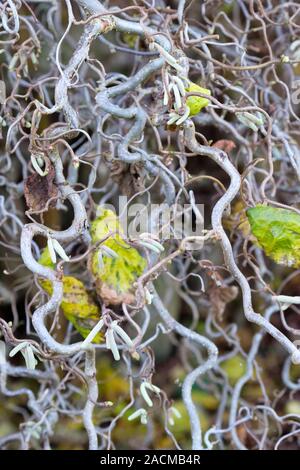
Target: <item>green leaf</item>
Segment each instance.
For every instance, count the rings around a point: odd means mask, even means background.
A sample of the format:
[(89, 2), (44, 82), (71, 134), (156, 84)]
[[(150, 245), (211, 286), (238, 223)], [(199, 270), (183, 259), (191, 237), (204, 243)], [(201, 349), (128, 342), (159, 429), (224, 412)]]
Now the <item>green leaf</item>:
[[(186, 101), (186, 105), (190, 108), (190, 114), (188, 115), (192, 116), (196, 115), (205, 107), (209, 104), (210, 104), (210, 100), (207, 99), (199, 96), (189, 96)], [(207, 89), (203, 88), (195, 83), (191, 82), (190, 81), (189, 87), (185, 89), (188, 92), (195, 92), (202, 93), (202, 94), (210, 96), (211, 95), (211, 91)]]
[(247, 215), (250, 225), (252, 233), (256, 238), (259, 245), (271, 259), (280, 264), (297, 268), (300, 266), (300, 216), (293, 211), (287, 209), (275, 208), (263, 205), (258, 205), (247, 210)]
[[(122, 229), (114, 212), (103, 208), (101, 215), (91, 224), (91, 235), (93, 243), (103, 242), (93, 251), (89, 265), (95, 281), (97, 293), (108, 304), (132, 303), (134, 300), (134, 292), (133, 285), (136, 280), (143, 272), (146, 266), (146, 261), (135, 248), (131, 247), (123, 238), (123, 234)], [(105, 247), (114, 252), (116, 256), (112, 257), (105, 253)]]
[(237, 355), (227, 359), (221, 363), (221, 367), (226, 373), (230, 383), (233, 385), (245, 374), (247, 367), (245, 359), (240, 355), (239, 354)]
[(38, 261), (42, 266), (48, 267), (54, 269), (55, 269), (55, 265), (52, 260), (50, 254), (48, 247), (46, 247), (42, 252), (40, 257)]

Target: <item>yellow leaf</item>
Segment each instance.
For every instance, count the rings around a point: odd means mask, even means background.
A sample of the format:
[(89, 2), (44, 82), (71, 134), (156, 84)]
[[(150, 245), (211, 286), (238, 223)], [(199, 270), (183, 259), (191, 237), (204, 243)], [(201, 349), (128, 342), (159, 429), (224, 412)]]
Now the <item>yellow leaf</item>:
[(122, 229), (114, 212), (106, 209), (103, 209), (99, 217), (92, 222), (91, 227), (91, 237), (94, 244), (100, 242), (107, 237), (93, 252), (89, 262), (89, 266), (94, 278), (97, 292), (104, 302), (117, 305), (123, 302), (130, 303), (134, 302), (134, 290), (133, 285), (136, 280), (143, 272), (146, 266), (146, 261), (135, 248), (131, 247), (124, 239)]
[[(79, 280), (72, 276), (63, 276), (62, 280), (63, 284), (63, 297), (60, 306), (61, 309), (66, 318), (72, 323), (77, 331), (85, 338), (100, 319), (101, 317), (101, 313), (100, 309), (86, 289), (83, 283)], [(47, 247), (43, 252), (39, 260), (40, 264), (51, 267), (51, 261)], [(39, 282), (43, 289), (51, 296), (53, 289), (51, 281), (40, 278)], [(102, 334), (98, 332), (93, 341), (95, 343), (100, 343), (102, 340)]]

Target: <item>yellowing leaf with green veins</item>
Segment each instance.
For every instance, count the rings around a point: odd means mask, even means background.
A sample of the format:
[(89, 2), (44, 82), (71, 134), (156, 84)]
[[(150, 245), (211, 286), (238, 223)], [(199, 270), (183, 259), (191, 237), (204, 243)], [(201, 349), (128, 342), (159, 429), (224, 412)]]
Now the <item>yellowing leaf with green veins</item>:
[(264, 249), (266, 255), (278, 263), (288, 266), (292, 266), (296, 268), (300, 267), (300, 215), (291, 210), (271, 207), (263, 205), (258, 205), (247, 210), (247, 215), (250, 225), (252, 234), (256, 237), (259, 246)]
[[(94, 301), (81, 281), (72, 276), (63, 276), (62, 280), (63, 284), (63, 298), (60, 307), (64, 315), (73, 325), (77, 331), (81, 334), (83, 338), (87, 337), (89, 333), (99, 320), (101, 316), (100, 308)], [(50, 257), (48, 248), (44, 249), (39, 261), (43, 266), (54, 267)], [(51, 280), (39, 279), (39, 282), (43, 289), (51, 296), (53, 291)], [(98, 332), (93, 341), (95, 343), (100, 343), (102, 340), (102, 334)]]
[(89, 262), (90, 270), (94, 278), (97, 293), (102, 298), (105, 303), (117, 305), (124, 302), (128, 304), (134, 302), (134, 291), (133, 284), (143, 272), (146, 266), (146, 261), (135, 248), (131, 247), (123, 238), (123, 231), (114, 212), (107, 209), (103, 209), (100, 215), (92, 222), (90, 231), (91, 231), (92, 242), (95, 244), (101, 242), (91, 255)]
[[(189, 108), (190, 110), (190, 114), (188, 115), (192, 116), (196, 115), (205, 107), (210, 103), (210, 100), (199, 96), (189, 96), (186, 100), (186, 104)], [(195, 92), (210, 96), (211, 95), (211, 91), (200, 86), (192, 82), (190, 82), (189, 87), (185, 89), (188, 92)]]

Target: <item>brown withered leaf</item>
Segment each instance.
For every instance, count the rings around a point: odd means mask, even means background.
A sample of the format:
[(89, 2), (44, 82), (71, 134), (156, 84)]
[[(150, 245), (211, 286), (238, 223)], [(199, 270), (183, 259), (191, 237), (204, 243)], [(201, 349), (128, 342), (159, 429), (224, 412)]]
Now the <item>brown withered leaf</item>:
[(238, 293), (238, 288), (235, 286), (221, 286), (213, 285), (209, 290), (209, 297), (211, 302), (212, 314), (217, 316), (221, 320), (227, 304), (236, 298)]
[(121, 192), (129, 197), (145, 189), (144, 185), (145, 173), (142, 162), (140, 162), (129, 164), (116, 160), (106, 160), (107, 165), (110, 169), (110, 175), (115, 182), (119, 185)]
[(226, 152), (227, 153), (228, 153), (233, 150), (236, 146), (234, 142), (231, 140), (222, 139), (217, 141), (212, 145), (215, 148), (217, 148)]
[(208, 275), (210, 276), (210, 280), (208, 288), (208, 293), (211, 304), (211, 310), (212, 314), (222, 321), (224, 312), (226, 307), (228, 303), (234, 300), (237, 296), (239, 291), (237, 286), (229, 286), (225, 284), (221, 274), (214, 270), (208, 270)]
[(48, 166), (48, 174), (44, 176), (41, 176), (36, 172), (31, 175), (25, 180), (24, 185), (24, 194), (26, 203), (30, 210), (35, 211), (39, 211), (45, 208), (49, 200), (49, 199), (53, 198), (47, 207), (55, 207), (56, 203), (56, 198), (58, 194), (58, 189), (54, 181), (55, 177), (55, 172), (53, 167), (50, 163)]
[(135, 296), (130, 292), (122, 293), (121, 294), (116, 292), (116, 290), (101, 282), (98, 278), (95, 282), (96, 290), (97, 293), (105, 304), (110, 305), (119, 305), (122, 303), (129, 304), (133, 304), (135, 300)]

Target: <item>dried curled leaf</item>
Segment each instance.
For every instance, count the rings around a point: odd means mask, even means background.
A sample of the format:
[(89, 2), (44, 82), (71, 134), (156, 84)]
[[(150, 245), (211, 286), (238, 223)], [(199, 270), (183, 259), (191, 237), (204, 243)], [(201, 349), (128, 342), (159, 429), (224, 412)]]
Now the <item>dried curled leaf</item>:
[(89, 266), (94, 278), (98, 295), (108, 304), (132, 303), (134, 300), (134, 295), (133, 284), (136, 280), (143, 272), (146, 266), (146, 261), (137, 250), (124, 241), (122, 229), (114, 212), (103, 208), (101, 215), (91, 224), (91, 235), (93, 243), (97, 243), (104, 239), (107, 235), (111, 234), (92, 254), (90, 259)]
[[(205, 107), (211, 102), (207, 99), (199, 96), (189, 96), (186, 101), (186, 105), (188, 106), (190, 110), (190, 114), (188, 115), (192, 116), (196, 115)], [(192, 82), (190, 82), (189, 87), (185, 89), (188, 92), (195, 92), (210, 96), (211, 95), (211, 91), (200, 86)]]
[(111, 178), (117, 183), (119, 188), (121, 192), (129, 197), (145, 189), (144, 181), (146, 174), (145, 176), (144, 164), (141, 162), (137, 162), (130, 164), (128, 164), (119, 160), (106, 158), (105, 161), (109, 169)]
[[(47, 174), (42, 177), (36, 172), (29, 176), (24, 182), (24, 194), (27, 206), (32, 210), (37, 211), (44, 209), (48, 203), (48, 208), (55, 207), (56, 203), (56, 198), (58, 194), (58, 189), (55, 183), (55, 174), (53, 166), (48, 163), (47, 170)], [(50, 204), (49, 199), (51, 199)]]
[(230, 214), (224, 214), (223, 221), (223, 227), (233, 233), (237, 230), (241, 232), (245, 238), (250, 234), (250, 227), (248, 219), (246, 213), (246, 208), (245, 204), (241, 199), (237, 199), (231, 206)]
[(211, 304), (211, 309), (212, 315), (217, 316), (219, 320), (222, 320), (224, 312), (228, 304), (237, 298), (238, 292), (238, 288), (235, 286), (219, 285), (213, 282), (208, 291), (209, 297)]
[(270, 207), (263, 205), (258, 205), (247, 210), (247, 215), (251, 228), (252, 233), (256, 238), (260, 247), (264, 249), (265, 253), (277, 263), (298, 268), (300, 265), (300, 216), (296, 213), (290, 210)]
[(220, 149), (226, 152), (227, 153), (231, 152), (235, 147), (236, 149), (236, 145), (233, 140), (224, 139), (220, 139), (213, 144), (212, 147)]
[[(83, 283), (79, 280), (72, 276), (63, 276), (62, 280), (63, 284), (63, 298), (60, 307), (67, 320), (71, 322), (77, 331), (81, 334), (83, 338), (87, 337), (89, 333), (98, 322), (101, 316), (100, 309), (86, 289)], [(48, 248), (44, 249), (39, 261), (43, 266), (52, 267), (54, 266), (50, 257)], [(52, 294), (53, 290), (51, 281), (40, 279), (39, 282), (43, 289), (50, 295)], [(93, 340), (94, 343), (98, 343), (102, 342), (103, 338), (102, 334), (98, 333)]]

